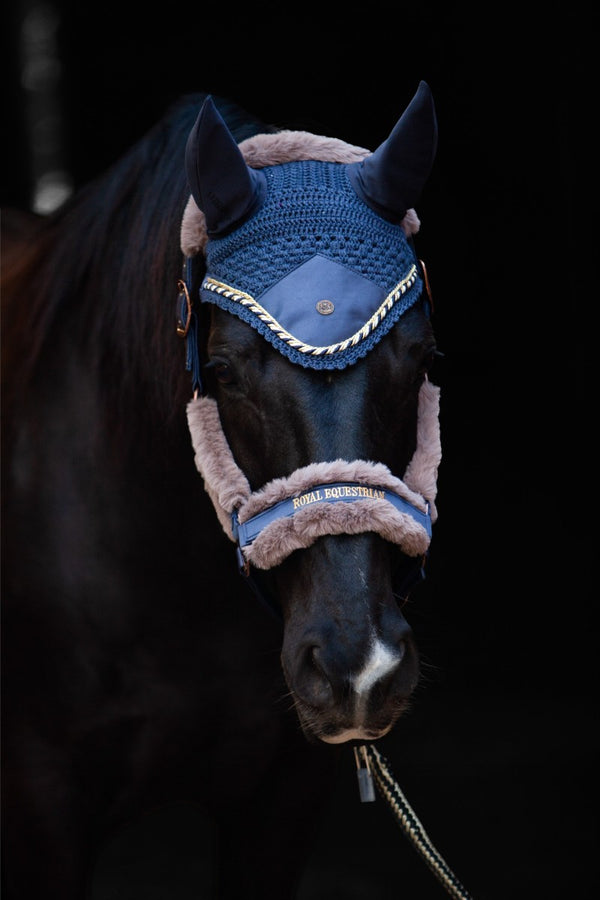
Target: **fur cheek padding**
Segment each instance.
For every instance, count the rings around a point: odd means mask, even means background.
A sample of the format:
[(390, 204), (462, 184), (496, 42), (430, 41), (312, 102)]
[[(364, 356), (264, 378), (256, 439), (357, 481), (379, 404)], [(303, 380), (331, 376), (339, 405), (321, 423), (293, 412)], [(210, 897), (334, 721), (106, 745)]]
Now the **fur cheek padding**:
[(206, 396), (190, 401), (187, 408), (188, 424), (195, 453), (195, 461), (197, 469), (203, 477), (205, 488), (212, 501), (221, 524), (228, 537), (233, 540), (231, 521), (231, 513), (245, 502), (252, 492), (245, 476), (234, 460), (230, 448), (223, 431), (216, 401)]
[(417, 432), (417, 449), (404, 474), (404, 483), (410, 488), (427, 498), (430, 505), (431, 522), (435, 522), (437, 518), (437, 512), (435, 501), (437, 494), (437, 480), (438, 470), (442, 455), (439, 420), (440, 396), (440, 387), (433, 384), (426, 378), (420, 389), (419, 400)]

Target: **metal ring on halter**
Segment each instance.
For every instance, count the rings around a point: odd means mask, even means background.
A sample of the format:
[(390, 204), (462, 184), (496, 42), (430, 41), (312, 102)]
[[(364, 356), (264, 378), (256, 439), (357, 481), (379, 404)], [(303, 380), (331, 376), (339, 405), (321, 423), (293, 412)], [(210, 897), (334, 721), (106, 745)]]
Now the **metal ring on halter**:
[(429, 301), (432, 313), (434, 310), (434, 306), (432, 294), (426, 266), (423, 260), (419, 258), (419, 262), (421, 266), (425, 288)]
[[(182, 279), (178, 279), (177, 284), (179, 295), (179, 305), (177, 319), (177, 335), (183, 338), (187, 336), (192, 318), (192, 304), (187, 285)], [(183, 301), (183, 297), (185, 297), (185, 307)], [(185, 311), (185, 320), (184, 318)]]

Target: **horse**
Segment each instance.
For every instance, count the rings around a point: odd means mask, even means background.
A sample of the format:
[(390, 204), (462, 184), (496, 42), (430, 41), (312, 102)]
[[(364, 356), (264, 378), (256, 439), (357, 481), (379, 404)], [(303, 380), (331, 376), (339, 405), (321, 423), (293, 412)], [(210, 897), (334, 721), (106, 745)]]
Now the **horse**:
[(3, 884), (5, 900), (84, 900), (99, 846), (124, 823), (172, 801), (194, 802), (207, 812), (219, 835), (214, 880), (219, 898), (293, 898), (343, 746), (381, 739), (405, 711), (419, 681), (419, 652), (404, 611), (405, 600), (421, 579), (435, 519), (439, 388), (428, 378), (436, 353), (427, 274), (413, 244), (420, 225), (415, 208), (435, 160), (437, 125), (431, 90), (423, 81), (388, 137), (374, 152), (331, 137), (268, 126), (226, 98), (187, 94), (121, 159), (47, 218), (20, 227), (5, 255), (3, 276), (4, 622)]

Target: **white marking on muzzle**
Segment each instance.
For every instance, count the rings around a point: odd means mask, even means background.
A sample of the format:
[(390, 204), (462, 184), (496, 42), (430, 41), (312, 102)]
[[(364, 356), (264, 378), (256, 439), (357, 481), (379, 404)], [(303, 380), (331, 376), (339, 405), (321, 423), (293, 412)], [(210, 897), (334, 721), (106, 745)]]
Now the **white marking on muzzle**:
[(385, 676), (400, 664), (403, 654), (392, 650), (382, 643), (379, 639), (375, 639), (371, 647), (370, 655), (363, 669), (353, 679), (353, 689), (360, 699), (367, 694), (375, 683)]
[(333, 736), (321, 736), (321, 740), (326, 743), (333, 744), (341, 743), (351, 740), (374, 740), (386, 734), (392, 728), (392, 723), (375, 734), (364, 727), (364, 716), (369, 692), (376, 683), (396, 668), (401, 662), (404, 654), (402, 649), (398, 650), (392, 650), (375, 637), (371, 646), (369, 656), (363, 668), (352, 680), (352, 684), (356, 697), (356, 703), (354, 715), (355, 727), (343, 731)]

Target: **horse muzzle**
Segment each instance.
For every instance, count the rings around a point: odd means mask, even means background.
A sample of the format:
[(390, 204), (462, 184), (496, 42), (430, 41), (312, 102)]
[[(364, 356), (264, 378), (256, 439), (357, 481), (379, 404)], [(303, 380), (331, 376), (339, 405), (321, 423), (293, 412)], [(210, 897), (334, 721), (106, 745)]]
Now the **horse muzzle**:
[(302, 653), (295, 678), (288, 677), (296, 711), (306, 738), (334, 744), (355, 740), (372, 741), (382, 737), (389, 732), (408, 707), (410, 698), (418, 679), (418, 661), (413, 643), (391, 649), (380, 641), (374, 640), (369, 649), (362, 668), (354, 674), (342, 673), (330, 660), (326, 649), (314, 646)]
[(419, 676), (418, 656), (412, 634), (391, 587), (391, 571), (388, 548), (379, 535), (325, 536), (309, 549), (290, 558), (274, 575), (274, 587), (283, 608), (284, 632), (281, 659), (284, 673), (305, 736), (328, 743), (339, 743), (351, 740), (375, 740), (389, 731), (406, 708)]

